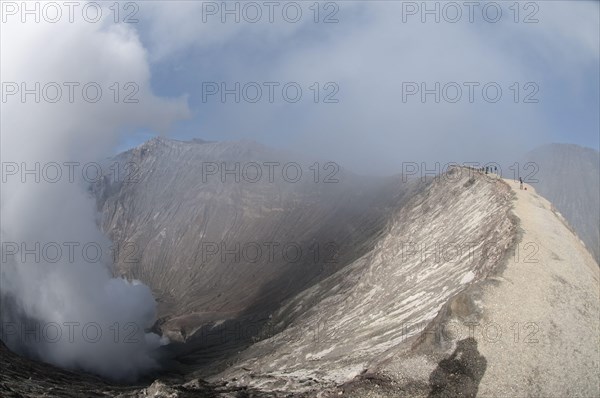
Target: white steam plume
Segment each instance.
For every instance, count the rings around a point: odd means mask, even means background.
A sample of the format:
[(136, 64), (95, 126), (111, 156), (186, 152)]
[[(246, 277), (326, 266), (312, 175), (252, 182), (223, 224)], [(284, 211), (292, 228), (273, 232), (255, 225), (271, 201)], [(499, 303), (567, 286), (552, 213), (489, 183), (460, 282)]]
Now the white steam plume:
[[(81, 177), (84, 164), (106, 158), (124, 132), (143, 127), (163, 132), (176, 120), (187, 116), (189, 112), (185, 99), (160, 99), (151, 92), (147, 54), (133, 28), (123, 24), (113, 24), (111, 16), (106, 12), (106, 18), (94, 23), (78, 18), (72, 23), (64, 16), (59, 23), (29, 21), (23, 24), (18, 18), (9, 18), (2, 24), (1, 41), (2, 114), (1, 119), (2, 188), (1, 193), (2, 269), (1, 282), (2, 304), (2, 339), (13, 349), (63, 367), (81, 369), (115, 379), (132, 379), (157, 366), (151, 352), (159, 345), (159, 336), (145, 332), (154, 322), (156, 304), (149, 288), (139, 282), (113, 278), (110, 270), (111, 260), (110, 243), (97, 227), (95, 203)], [(137, 99), (139, 103), (123, 103), (124, 96), (133, 92), (136, 86), (140, 89), (131, 99)], [(21, 98), (23, 88), (35, 90), (39, 81), (39, 103), (35, 92)], [(56, 180), (56, 168), (48, 167), (50, 163), (60, 165), (62, 175)], [(102, 88), (102, 97), (94, 103), (95, 87)], [(102, 247), (102, 259), (97, 262), (94, 247)], [(62, 97), (54, 103), (57, 85), (62, 88)], [(91, 82), (87, 98), (83, 96), (82, 87)], [(23, 169), (36, 169), (33, 174), (25, 174)], [(23, 258), (23, 249), (34, 249)], [(95, 169), (91, 168), (87, 174), (95, 176)], [(119, 91), (120, 97), (115, 102), (115, 90)], [(81, 250), (88, 243), (88, 253)], [(74, 87), (71, 98), (69, 84)], [(103, 174), (112, 172), (104, 167)], [(125, 89), (124, 84), (134, 83)], [(57, 247), (63, 250), (58, 256)]]

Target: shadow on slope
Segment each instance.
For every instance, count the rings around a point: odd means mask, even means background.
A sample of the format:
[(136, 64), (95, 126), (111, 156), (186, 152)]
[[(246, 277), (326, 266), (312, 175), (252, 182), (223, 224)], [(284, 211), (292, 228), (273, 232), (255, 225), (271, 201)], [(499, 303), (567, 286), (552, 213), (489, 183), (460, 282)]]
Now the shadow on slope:
[(478, 386), (484, 374), (487, 367), (487, 360), (479, 352), (477, 348), (477, 342), (474, 338), (470, 337), (457, 342), (457, 346), (454, 352), (447, 358), (440, 361), (436, 369), (431, 373), (430, 378), (431, 391), (428, 398), (448, 398), (457, 397), (474, 398), (477, 396)]

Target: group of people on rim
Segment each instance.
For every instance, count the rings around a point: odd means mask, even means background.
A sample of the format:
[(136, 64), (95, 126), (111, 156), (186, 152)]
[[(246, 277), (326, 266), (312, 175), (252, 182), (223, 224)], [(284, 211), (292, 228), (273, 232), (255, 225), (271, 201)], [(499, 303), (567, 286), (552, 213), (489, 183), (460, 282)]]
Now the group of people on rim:
[[(478, 167), (466, 166), (471, 170), (472, 170), (487, 174), (492, 173), (498, 174), (497, 173), (497, 166), (488, 166)], [(521, 178), (520, 176), (519, 179), (520, 189), (522, 190), (524, 189), (522, 176)]]

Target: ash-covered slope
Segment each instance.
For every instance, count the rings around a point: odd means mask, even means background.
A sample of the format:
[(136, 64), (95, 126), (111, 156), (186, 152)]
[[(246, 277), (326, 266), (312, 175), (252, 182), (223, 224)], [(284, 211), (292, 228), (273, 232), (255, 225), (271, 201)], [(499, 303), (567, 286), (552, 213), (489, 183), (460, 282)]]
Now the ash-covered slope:
[(186, 340), (204, 324), (269, 313), (277, 308), (281, 302), (354, 260), (370, 249), (385, 224), (390, 208), (399, 206), (412, 184), (399, 184), (399, 180), (360, 178), (331, 163), (310, 161), (279, 153), (252, 142), (186, 142), (156, 138), (117, 157), (122, 169), (119, 178), (106, 179), (94, 188), (102, 218), (101, 227), (122, 250), (117, 259), (117, 272), (129, 278), (139, 279), (152, 288), (159, 302), (159, 314), (163, 319), (160, 328), (173, 340)]
[(135, 387), (124, 387), (112, 386), (98, 378), (92, 376), (78, 374), (60, 369), (53, 366), (21, 357), (13, 353), (0, 341), (0, 397), (41, 397), (45, 396), (70, 397), (107, 397), (130, 393), (136, 390)]
[[(109, 397), (132, 398), (156, 398), (160, 397), (179, 398), (236, 398), (242, 396), (251, 396), (257, 398), (276, 398), (274, 394), (254, 390), (243, 387), (228, 387), (224, 385), (211, 385), (203, 380), (195, 379), (185, 382), (172, 379), (158, 380), (137, 385), (116, 385), (90, 375), (68, 371), (40, 362), (21, 357), (13, 353), (0, 341), (0, 396), (4, 398), (40, 398), (45, 397), (76, 398)], [(300, 396), (296, 398), (306, 398)]]
[[(483, 397), (511, 396), (564, 397), (600, 397), (600, 344), (600, 270), (589, 252), (556, 211), (551, 203), (536, 193), (530, 185), (527, 190), (520, 190), (517, 183), (505, 181), (513, 187), (516, 194), (514, 213), (519, 219), (522, 232), (519, 250), (510, 257), (502, 274), (481, 287), (476, 304), (482, 311), (481, 321), (473, 331), (478, 340), (480, 354), (487, 359), (487, 368), (479, 387), (479, 394)], [(463, 335), (467, 335), (468, 326), (461, 322)], [(460, 314), (454, 314), (454, 318), (459, 322)], [(495, 337), (493, 330), (501, 332)]]
[[(387, 234), (381, 238), (373, 250), (326, 280), (285, 303), (272, 321), (280, 326), (280, 333), (251, 347), (239, 355), (236, 364), (213, 379), (233, 380), (241, 385), (252, 385), (262, 390), (320, 392), (321, 397), (458, 397), (542, 396), (546, 397), (599, 396), (600, 388), (598, 335), (600, 331), (600, 273), (591, 255), (549, 202), (538, 195), (530, 185), (527, 190), (518, 190), (518, 183), (476, 173), (473, 178), (456, 169), (416, 195), (397, 212)], [(403, 243), (408, 241), (423, 245), (420, 251), (402, 251)], [(444, 248), (462, 245), (474, 250), (448, 250), (444, 257)], [(436, 260), (434, 247), (439, 248), (440, 257)]]
[(538, 172), (531, 176), (532, 180), (537, 178), (538, 182), (531, 182), (538, 192), (554, 204), (558, 210), (575, 230), (595, 259), (600, 264), (600, 154), (597, 150), (582, 147), (572, 144), (549, 144), (536, 149), (525, 155), (525, 162), (534, 162), (538, 168)]
[(517, 239), (517, 221), (511, 216), (512, 194), (510, 189), (501, 179), (463, 168), (454, 168), (414, 196), (392, 216), (386, 232), (372, 250), (328, 278), (285, 303), (273, 316), (273, 328), (282, 332), (254, 345), (240, 355), (236, 364), (221, 375), (225, 379), (235, 378), (242, 384), (251, 384), (262, 388), (300, 391), (312, 388), (305, 380), (316, 379), (322, 385), (334, 386), (348, 381), (375, 366), (390, 352), (407, 351), (431, 321), (435, 319), (451, 298), (496, 271)]

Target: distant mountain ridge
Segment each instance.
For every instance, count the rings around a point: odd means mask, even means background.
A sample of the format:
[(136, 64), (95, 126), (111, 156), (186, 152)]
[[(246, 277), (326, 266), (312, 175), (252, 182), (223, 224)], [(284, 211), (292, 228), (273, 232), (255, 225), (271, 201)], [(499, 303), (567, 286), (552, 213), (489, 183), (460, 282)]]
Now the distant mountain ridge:
[(538, 167), (538, 172), (532, 177), (539, 181), (531, 183), (540, 194), (553, 203), (556, 208), (566, 219), (584, 243), (596, 261), (600, 264), (600, 152), (594, 149), (571, 144), (564, 144), (554, 143), (537, 148), (524, 155), (524, 162), (535, 162)]

